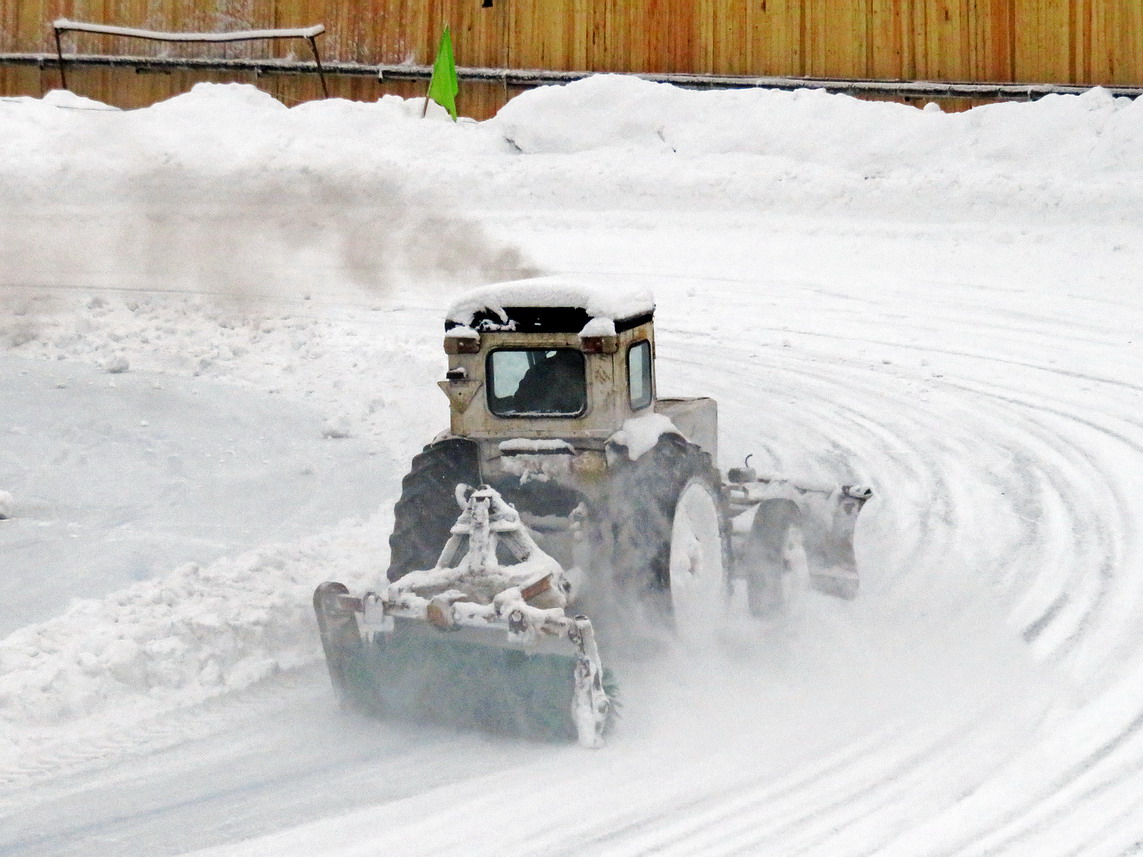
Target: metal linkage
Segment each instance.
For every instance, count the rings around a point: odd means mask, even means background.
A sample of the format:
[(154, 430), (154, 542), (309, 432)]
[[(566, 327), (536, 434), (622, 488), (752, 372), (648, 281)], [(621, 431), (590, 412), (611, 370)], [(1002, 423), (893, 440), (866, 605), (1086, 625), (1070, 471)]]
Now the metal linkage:
[[(564, 610), (567, 602), (562, 567), (538, 547), (521, 522), (517, 511), (492, 488), (482, 487), (471, 493), (434, 570), (411, 572), (380, 593), (370, 592), (355, 600), (339, 589), (325, 595), (331, 605), (360, 615), (364, 634), (392, 633), (396, 619), (423, 623), (445, 632), (466, 631), (472, 641), (532, 652), (541, 650), (575, 657), (572, 716), (580, 745), (591, 748), (601, 747), (611, 704), (603, 685), (603, 671), (592, 624), (586, 616), (569, 617)], [(502, 543), (518, 562), (505, 566), (497, 559), (497, 547)], [(336, 634), (334, 621), (322, 625), (323, 640)], [(339, 652), (340, 639), (331, 639), (325, 646)]]
[(580, 649), (575, 670), (575, 693), (573, 707), (573, 716), (580, 745), (589, 748), (603, 747), (603, 735), (612, 706), (603, 685), (603, 671), (592, 625), (585, 615), (577, 615), (573, 621), (573, 626), (569, 631), (569, 639)]
[[(732, 469), (726, 491), (726, 498), (731, 514), (736, 516), (757, 508), (755, 527), (760, 516), (764, 525), (767, 515), (783, 504), (791, 504), (797, 508), (797, 522), (803, 534), (811, 581), (815, 589), (846, 599), (855, 597), (858, 587), (858, 574), (854, 548), (854, 536), (858, 515), (873, 493), (870, 488), (856, 485), (832, 486), (800, 483), (775, 475), (756, 475), (750, 467)], [(741, 539), (743, 534), (735, 533), (736, 539)]]

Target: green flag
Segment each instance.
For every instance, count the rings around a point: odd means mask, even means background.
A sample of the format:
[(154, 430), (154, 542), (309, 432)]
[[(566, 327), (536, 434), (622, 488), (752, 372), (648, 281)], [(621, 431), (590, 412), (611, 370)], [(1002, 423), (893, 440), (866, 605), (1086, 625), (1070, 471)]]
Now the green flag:
[(427, 97), (447, 109), (453, 120), (457, 119), (456, 104), (455, 100), (459, 90), (458, 81), (449, 27), (446, 26), (441, 38), (428, 89)]

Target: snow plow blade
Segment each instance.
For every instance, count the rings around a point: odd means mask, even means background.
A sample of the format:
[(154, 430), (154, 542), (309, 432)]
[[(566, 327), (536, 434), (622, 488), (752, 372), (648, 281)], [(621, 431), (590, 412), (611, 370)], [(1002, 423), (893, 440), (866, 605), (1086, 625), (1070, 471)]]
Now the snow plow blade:
[[(871, 488), (853, 485), (834, 487), (800, 483), (778, 476), (756, 476), (747, 468), (731, 471), (726, 497), (733, 515), (753, 510), (745, 553), (750, 553), (755, 543), (774, 545), (783, 542), (787, 528), (797, 527), (800, 541), (804, 548), (810, 584), (818, 591), (848, 600), (855, 598), (860, 587), (854, 548), (854, 533), (859, 513), (872, 495)], [(754, 553), (765, 553), (764, 547)]]
[[(382, 592), (353, 597), (342, 583), (323, 582), (314, 593), (314, 605), (332, 683), (343, 706), (385, 717), (414, 718), (537, 739), (562, 740), (574, 738), (585, 747), (600, 747), (612, 707), (591, 623), (585, 616), (567, 616), (560, 566), (537, 547), (519, 521), (517, 513), (492, 488), (474, 490), (434, 569), (409, 573)], [(498, 541), (519, 561), (502, 567), (496, 557)]]
[(361, 630), (370, 604), (380, 604), (380, 598), (372, 592), (359, 599), (349, 596), (342, 584), (327, 581), (315, 590), (314, 603), (332, 684), (342, 706), (370, 715), (408, 719), (419, 719), (542, 740), (576, 740), (585, 747), (600, 747), (611, 704), (590, 621), (581, 616), (568, 620), (561, 637), (536, 642), (512, 641), (508, 627), (438, 629), (426, 621), (394, 617), (388, 630)]

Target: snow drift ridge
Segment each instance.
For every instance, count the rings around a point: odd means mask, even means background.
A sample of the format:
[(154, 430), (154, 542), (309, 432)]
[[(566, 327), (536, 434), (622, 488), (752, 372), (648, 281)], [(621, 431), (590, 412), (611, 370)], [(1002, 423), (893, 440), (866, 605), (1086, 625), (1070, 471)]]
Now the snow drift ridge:
[(315, 585), (334, 576), (360, 588), (375, 585), (378, 567), (383, 567), (386, 521), (373, 520), (364, 525), (348, 523), (297, 545), (270, 546), (203, 566), (188, 563), (162, 578), (143, 581), (102, 599), (77, 601), (59, 617), (17, 630), (0, 643), (0, 735), (28, 724), (50, 725), (112, 709), (134, 720), (160, 710), (192, 704), (219, 693), (243, 688), (275, 672), (319, 659), (320, 645), (309, 603)]

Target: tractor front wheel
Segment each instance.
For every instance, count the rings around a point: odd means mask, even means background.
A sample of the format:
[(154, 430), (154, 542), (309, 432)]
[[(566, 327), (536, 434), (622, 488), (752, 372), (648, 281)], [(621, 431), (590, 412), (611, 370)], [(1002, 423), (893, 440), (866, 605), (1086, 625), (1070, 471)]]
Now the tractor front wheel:
[(395, 581), (412, 571), (430, 569), (435, 566), (460, 512), (456, 496), (456, 486), (462, 483), (475, 486), (480, 482), (477, 446), (471, 441), (459, 438), (448, 438), (425, 447), (413, 460), (409, 472), (402, 481), (402, 493), (394, 508), (394, 528), (389, 540), (391, 553), (387, 579)]

